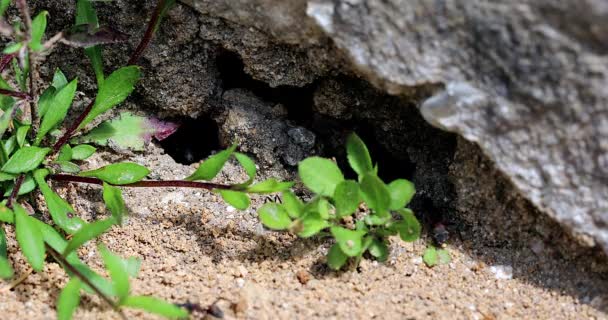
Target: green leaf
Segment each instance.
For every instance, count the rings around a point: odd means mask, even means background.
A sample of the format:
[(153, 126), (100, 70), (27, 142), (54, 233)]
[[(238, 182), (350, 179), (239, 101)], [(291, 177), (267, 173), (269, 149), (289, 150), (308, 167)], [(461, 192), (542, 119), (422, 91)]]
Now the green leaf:
[(64, 73), (58, 68), (56, 68), (55, 71), (52, 82), (52, 87), (56, 89), (56, 90), (60, 90), (68, 84), (68, 81)]
[(322, 197), (323, 198), (320, 198), (319, 197), (317, 213), (318, 211), (320, 217), (325, 220), (329, 219), (329, 215), (330, 205), (327, 199)]
[(49, 152), (51, 148), (27, 147), (23, 147), (15, 152), (8, 161), (4, 165), (1, 170), (4, 172), (16, 174), (31, 171), (37, 168), (41, 164), (45, 157)]
[(115, 222), (114, 218), (110, 218), (108, 219), (102, 220), (87, 224), (81, 227), (79, 231), (75, 233), (71, 240), (68, 242), (66, 247), (63, 253), (64, 256), (75, 250), (87, 242), (97, 237), (105, 232), (110, 229)]
[(440, 264), (449, 264), (451, 261), (451, 257), (448, 251), (444, 249), (439, 249), (437, 250), (438, 262)]
[(103, 146), (115, 146), (124, 149), (136, 151), (144, 151), (146, 144), (150, 142), (153, 136), (160, 140), (170, 135), (178, 129), (178, 124), (168, 121), (164, 121), (151, 117), (147, 117), (134, 115), (129, 112), (122, 112), (118, 118), (103, 122), (85, 135), (73, 139), (72, 142), (85, 143), (92, 143)]
[(115, 71), (106, 78), (100, 88), (91, 111), (78, 128), (82, 128), (98, 116), (124, 101), (131, 93), (134, 89), (136, 84), (140, 78), (140, 68), (136, 66), (127, 66), (119, 69)]
[(16, 235), (17, 240), (26, 259), (35, 271), (41, 271), (44, 264), (45, 250), (43, 238), (35, 222), (35, 218), (29, 216), (23, 207), (15, 202), (14, 207)]
[(375, 257), (378, 261), (383, 262), (387, 260), (389, 252), (388, 248), (385, 242), (378, 239), (373, 239), (368, 249), (371, 255)]
[(14, 214), (12, 210), (5, 206), (7, 205), (0, 203), (0, 221), (10, 224), (14, 224)]
[(438, 254), (436, 248), (431, 246), (426, 249), (423, 255), (423, 260), (425, 264), (429, 267), (432, 267), (438, 264)]
[(39, 145), (42, 140), (47, 133), (57, 127), (65, 118), (74, 98), (77, 86), (77, 78), (70, 82), (70, 83), (54, 94), (52, 101), (42, 120), (40, 127), (35, 140), (35, 145)]
[(326, 220), (322, 219), (318, 213), (315, 212), (308, 214), (303, 218), (299, 220), (299, 226), (300, 230), (296, 230), (296, 232), (299, 237), (306, 238), (311, 237), (317, 234), (324, 229), (329, 227), (330, 225)]
[(129, 295), (130, 287), (128, 273), (125, 269), (121, 258), (117, 256), (112, 253), (102, 244), (98, 245), (98, 249), (102, 257), (107, 270), (109, 271), (117, 296), (118, 296), (119, 304), (123, 302)]
[(84, 49), (87, 56), (90, 60), (96, 77), (98, 87), (103, 86), (105, 79), (103, 68), (102, 50), (100, 45), (95, 45), (95, 46)]
[(14, 180), (17, 176), (18, 175), (5, 173), (4, 172), (0, 172), (0, 182), (9, 181), (10, 181)]
[(361, 180), (360, 187), (362, 192), (362, 196), (364, 200), (367, 204), (369, 208), (373, 210), (377, 213), (382, 215), (384, 213), (388, 211), (391, 201), (391, 196), (388, 188), (381, 179), (374, 174), (370, 173), (366, 173)]
[(55, 161), (54, 164), (58, 165), (61, 172), (70, 173), (78, 173), (82, 170), (81, 169), (78, 165), (68, 161)]
[(249, 193), (263, 194), (267, 194), (271, 193), (280, 192), (290, 189), (294, 184), (293, 182), (280, 182), (273, 178), (251, 185), (245, 191)]
[(146, 167), (133, 163), (124, 162), (122, 163), (113, 164), (94, 170), (82, 172), (78, 175), (85, 177), (95, 177), (113, 185), (123, 185), (138, 182), (147, 176), (151, 172)]
[[(15, 99), (12, 97), (5, 95), (0, 95), (0, 108), (2, 111), (6, 111), (10, 109), (11, 107), (15, 105)], [(12, 86), (1, 77), (0, 78), (0, 87), (1, 89), (12, 90)]]
[(175, 305), (153, 297), (143, 296), (129, 296), (123, 301), (122, 305), (126, 307), (141, 309), (146, 311), (152, 313), (163, 316), (169, 318), (187, 318), (189, 314), (186, 310)]
[(4, 229), (1, 225), (0, 227), (0, 257), (8, 258), (7, 257), (8, 248), (6, 236)]
[(118, 224), (122, 224), (123, 218), (125, 216), (128, 214), (126, 206), (123, 198), (121, 189), (108, 184), (104, 182), (103, 185), (103, 198), (106, 205), (112, 214), (112, 215)]
[[(88, 25), (94, 28), (99, 28), (99, 24), (96, 11), (90, 0), (78, 0), (77, 3), (76, 25)], [(98, 45), (85, 49), (85, 52), (91, 61), (97, 81), (98, 87), (101, 87), (104, 81), (103, 64), (101, 47)]]
[(248, 185), (252, 183), (257, 173), (257, 171), (255, 163), (251, 158), (246, 155), (241, 153), (235, 152), (234, 155), (237, 160), (244, 169), (247, 174), (248, 174), (249, 178), (249, 180), (244, 185)]
[(403, 209), (398, 211), (401, 216), (402, 216), (403, 220), (396, 223), (395, 227), (399, 233), (402, 240), (407, 242), (411, 242), (417, 240), (420, 236), (421, 230), (421, 226), (419, 222), (412, 211), (408, 209)]
[(293, 192), (287, 190), (282, 193), (283, 205), (290, 217), (295, 219), (301, 216), (303, 212), (304, 208), (304, 204), (297, 198)]
[(211, 180), (216, 177), (235, 150), (237, 146), (235, 143), (230, 148), (217, 153), (201, 163), (197, 170), (190, 176), (185, 179), (189, 181), (200, 180)]
[(16, 139), (19, 146), (19, 147), (23, 147), (24, 146), (27, 134), (30, 128), (29, 124), (18, 128), (16, 134)]
[(57, 303), (57, 316), (58, 320), (71, 320), (74, 312), (75, 312), (80, 302), (80, 292), (82, 284), (78, 278), (72, 278), (64, 288), (61, 292), (58, 298)]
[(314, 192), (321, 195), (330, 197), (333, 196), (336, 186), (344, 180), (344, 176), (336, 164), (330, 160), (318, 157), (311, 157), (301, 161), (298, 167), (299, 175), (304, 185)]
[(0, 5), (0, 16), (3, 16), (10, 4), (11, 0), (1, 0)]
[(9, 126), (10, 123), (14, 116), (15, 111), (17, 107), (17, 105), (13, 105), (0, 116), (0, 137), (1, 139)]
[(358, 209), (360, 201), (360, 189), (358, 183), (352, 180), (346, 180), (337, 185), (335, 190), (333, 198), (336, 209), (336, 213), (339, 218), (350, 215)]
[(45, 178), (50, 172), (46, 169), (42, 169), (34, 171), (34, 178), (44, 198), (51, 217), (55, 223), (59, 227), (69, 234), (73, 234), (80, 230), (85, 223), (82, 219), (75, 215), (75, 211), (69, 203), (68, 203), (52, 190), (46, 182)]
[(392, 210), (397, 210), (402, 208), (406, 206), (410, 202), (413, 197), (415, 193), (414, 183), (404, 179), (399, 179), (395, 180), (388, 185), (389, 190), (391, 199), (390, 208)]
[(354, 133), (347, 138), (347, 158), (350, 165), (357, 174), (361, 176), (373, 170), (372, 162), (371, 157), (367, 148), (364, 142)]
[(42, 40), (46, 29), (47, 23), (47, 19), (48, 11), (43, 11), (37, 15), (32, 21), (31, 39), (29, 44), (30, 48), (34, 51), (40, 51), (43, 49)]
[(13, 269), (8, 259), (7, 252), (7, 244), (6, 235), (4, 230), (2, 226), (0, 226), (0, 278), (5, 279), (11, 278), (13, 275)]
[(348, 258), (348, 256), (341, 250), (340, 246), (336, 243), (330, 249), (327, 256), (327, 263), (330, 268), (334, 270), (338, 270), (347, 262)]
[(261, 221), (264, 225), (270, 229), (277, 230), (284, 230), (289, 228), (291, 224), (291, 220), (284, 207), (278, 204), (274, 203), (267, 203), (258, 210), (258, 214)]
[(79, 145), (74, 147), (72, 150), (72, 158), (75, 160), (84, 160), (88, 158), (93, 155), (96, 151), (97, 149), (94, 147), (89, 145), (83, 144), (84, 145)]
[(73, 151), (70, 145), (69, 144), (65, 144), (60, 150), (57, 160), (60, 161), (71, 161), (73, 156)]
[[(27, 174), (19, 190), (18, 195), (23, 195), (27, 194), (31, 192), (35, 189), (36, 185), (35, 181), (32, 179), (31, 175)], [(13, 191), (14, 187), (14, 182), (6, 191), (4, 194), (5, 198), (6, 197), (10, 196)]]
[(38, 108), (39, 116), (42, 117), (44, 116), (50, 107), (53, 101), (53, 97), (57, 89), (51, 86), (46, 89), (43, 92), (40, 96), (38, 102)]
[(334, 237), (339, 245), (342, 252), (348, 256), (354, 257), (360, 254), (362, 250), (362, 240), (364, 233), (360, 231), (352, 230), (347, 229), (342, 227), (331, 227), (330, 229), (331, 233)]
[(250, 203), (250, 199), (249, 199), (248, 195), (242, 192), (230, 190), (214, 190), (220, 193), (225, 202), (226, 202), (235, 208), (239, 210), (245, 210), (249, 207)]

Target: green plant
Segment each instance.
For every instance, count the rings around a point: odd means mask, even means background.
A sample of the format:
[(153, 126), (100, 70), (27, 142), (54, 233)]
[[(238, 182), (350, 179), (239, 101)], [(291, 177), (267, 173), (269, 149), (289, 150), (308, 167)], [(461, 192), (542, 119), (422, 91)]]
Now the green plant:
[(437, 265), (449, 264), (452, 260), (448, 251), (442, 248), (437, 248), (433, 246), (429, 246), (423, 253), (423, 260), (426, 265), (431, 268)]

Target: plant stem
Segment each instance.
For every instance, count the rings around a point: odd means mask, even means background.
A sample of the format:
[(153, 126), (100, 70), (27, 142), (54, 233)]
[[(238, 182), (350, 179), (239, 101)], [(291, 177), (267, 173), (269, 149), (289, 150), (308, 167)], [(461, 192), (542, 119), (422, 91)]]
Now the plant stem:
[[(129, 184), (116, 185), (120, 187), (141, 187), (148, 188), (171, 187), (190, 188), (210, 190), (218, 189), (227, 190), (233, 189), (233, 186), (213, 183), (199, 182), (195, 181), (173, 180), (160, 181), (158, 180), (149, 180), (145, 181), (141, 181)], [(101, 179), (62, 174), (53, 174), (49, 175), (49, 179), (56, 181), (103, 185), (103, 181)]]
[(11, 54), (5, 55), (4, 54), (0, 60), (0, 72), (4, 71), (4, 70), (8, 65), (17, 55), (17, 53), (13, 53)]
[(0, 94), (3, 95), (14, 97), (21, 99), (32, 101), (32, 97), (30, 94), (21, 92), (4, 89), (0, 89)]
[(87, 277), (82, 274), (63, 257), (62, 255), (49, 245), (45, 243), (46, 250), (50, 253), (50, 255), (68, 271), (80, 279), (84, 283), (88, 286), (120, 315), (122, 319), (127, 319), (123, 312), (122, 312), (120, 308), (111, 298), (106, 295), (90, 281)]
[(64, 144), (66, 144), (76, 131), (91, 111), (95, 103), (95, 100), (92, 100), (88, 106), (83, 111), (74, 123), (69, 127), (61, 138), (57, 141), (53, 147), (53, 154), (58, 153), (61, 148)]
[(159, 21), (161, 18), (161, 13), (166, 4), (166, 0), (159, 0), (151, 18), (149, 22), (145, 33), (142, 39), (136, 49), (131, 56), (129, 60), (128, 65), (135, 65), (140, 58), (152, 39), (156, 29)]
[(25, 174), (20, 174), (22, 175), (19, 175), (14, 184), (13, 189), (7, 201), (7, 207), (11, 209), (13, 208), (13, 203), (16, 199), (18, 195), (18, 193), (23, 183), (25, 178)]

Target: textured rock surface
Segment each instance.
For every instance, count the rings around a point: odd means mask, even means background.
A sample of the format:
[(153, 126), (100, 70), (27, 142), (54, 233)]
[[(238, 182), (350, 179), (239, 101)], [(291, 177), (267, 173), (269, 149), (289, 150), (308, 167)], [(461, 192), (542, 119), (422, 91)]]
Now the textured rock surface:
[[(263, 30), (286, 43), (294, 43), (297, 36), (304, 44), (319, 42), (318, 34), (310, 31), (310, 20), (295, 17), (305, 12), (349, 58), (355, 68), (376, 85), (393, 94), (410, 94), (412, 89), (429, 84), (445, 84), (453, 95), (443, 93), (421, 107), (426, 119), (441, 128), (459, 133), (471, 141), (479, 142), (482, 149), (535, 205), (571, 229), (581, 238), (594, 239), (608, 249), (608, 128), (608, 59), (606, 53), (608, 49), (608, 5), (602, 0), (570, 1), (525, 1), (511, 4), (493, 1), (470, 2), (421, 0), (413, 1), (338, 1), (310, 0), (304, 9), (303, 1), (244, 1), (221, 5), (201, 0), (189, 0), (197, 7), (235, 22)], [(263, 19), (270, 11), (275, 19)], [(293, 28), (285, 28), (288, 23), (295, 23)]]

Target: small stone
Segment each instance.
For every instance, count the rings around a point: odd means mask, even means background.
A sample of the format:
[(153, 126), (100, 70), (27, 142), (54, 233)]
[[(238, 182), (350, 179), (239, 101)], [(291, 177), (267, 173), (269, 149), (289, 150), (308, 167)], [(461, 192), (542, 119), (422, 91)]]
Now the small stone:
[(490, 271), (494, 274), (495, 278), (501, 280), (509, 280), (513, 278), (513, 270), (512, 266), (500, 265), (495, 265), (497, 266), (492, 266), (490, 267)]
[(296, 276), (298, 280), (302, 285), (306, 285), (309, 281), (310, 279), (310, 275), (307, 271), (303, 270), (301, 270), (296, 273)]
[(241, 278), (238, 278), (236, 281), (236, 283), (237, 287), (242, 288), (244, 286), (245, 282), (245, 280)]

